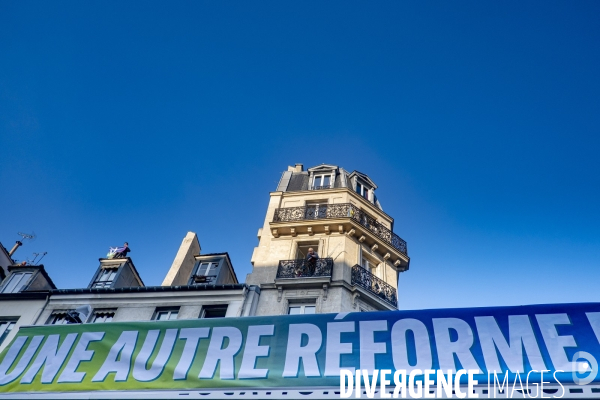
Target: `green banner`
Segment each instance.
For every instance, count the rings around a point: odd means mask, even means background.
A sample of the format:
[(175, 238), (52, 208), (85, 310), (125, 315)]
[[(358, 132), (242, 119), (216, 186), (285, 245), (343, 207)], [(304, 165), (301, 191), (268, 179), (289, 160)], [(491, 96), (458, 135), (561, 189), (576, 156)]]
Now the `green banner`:
[(308, 387), (340, 387), (340, 370), (440, 370), (479, 369), (481, 374), (476, 376), (480, 383), (486, 383), (488, 370), (503, 373), (528, 373), (530, 381), (542, 379), (535, 371), (546, 370), (562, 382), (573, 382), (572, 363), (581, 351), (593, 358), (600, 358), (600, 303), (484, 308), (257, 317), (140, 322), (124, 322), (25, 327), (20, 330), (13, 341), (0, 355), (0, 392), (56, 392), (117, 390), (259, 388)]

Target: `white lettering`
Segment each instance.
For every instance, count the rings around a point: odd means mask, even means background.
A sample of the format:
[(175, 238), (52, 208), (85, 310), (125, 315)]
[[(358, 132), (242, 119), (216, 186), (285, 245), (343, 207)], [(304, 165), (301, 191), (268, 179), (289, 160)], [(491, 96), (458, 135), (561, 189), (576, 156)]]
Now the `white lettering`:
[(30, 367), (20, 382), (26, 384), (30, 384), (38, 373), (40, 369), (44, 366), (41, 379), (41, 383), (45, 384), (49, 384), (53, 381), (66, 359), (77, 337), (78, 333), (71, 333), (66, 336), (59, 349), (59, 343), (60, 335), (58, 334), (48, 336), (44, 344), (36, 357), (35, 361)]
[(264, 357), (269, 355), (269, 346), (265, 345), (259, 345), (261, 336), (270, 336), (274, 334), (274, 325), (262, 325), (258, 326), (249, 326), (241, 366), (238, 375), (238, 379), (255, 378), (263, 378), (267, 377), (268, 369), (257, 369), (255, 368), (257, 357)]
[[(220, 361), (220, 379), (234, 379), (234, 357), (241, 348), (242, 340), (242, 335), (240, 329), (233, 327), (216, 327), (212, 329), (212, 334), (204, 363), (199, 375), (200, 379), (212, 379), (215, 373), (218, 364)], [(222, 348), (226, 337), (230, 340), (226, 348)]]
[[(355, 332), (355, 322), (333, 322), (327, 324), (326, 356), (325, 365), (325, 376), (335, 376), (339, 375), (341, 369), (340, 362), (341, 354), (352, 354), (352, 343), (345, 342), (341, 342), (341, 333), (350, 332)], [(345, 369), (353, 372), (354, 374), (355, 367), (342, 367)]]
[(185, 339), (185, 345), (180, 359), (174, 371), (173, 378), (175, 380), (182, 380), (187, 379), (187, 375), (194, 359), (195, 358), (198, 345), (200, 339), (208, 337), (210, 329), (208, 328), (184, 328), (180, 330), (179, 339)]
[(145, 382), (154, 380), (162, 373), (164, 368), (170, 357), (177, 337), (178, 329), (167, 329), (161, 344), (159, 351), (150, 368), (146, 369), (148, 361), (155, 349), (160, 332), (160, 330), (149, 330), (141, 350), (138, 354), (134, 363), (133, 378), (139, 381)]
[[(393, 326), (391, 332), (391, 341), (393, 361), (396, 369), (410, 369), (415, 368), (424, 370), (432, 368), (432, 356), (431, 347), (429, 339), (429, 334), (424, 323), (415, 319), (407, 318), (396, 321)], [(414, 338), (416, 357), (416, 364), (411, 366), (408, 360), (407, 343), (407, 331), (412, 331)]]
[(131, 365), (131, 359), (137, 340), (139, 332), (137, 331), (123, 331), (112, 347), (103, 364), (94, 377), (93, 376), (92, 382), (103, 382), (110, 372), (115, 372), (114, 382), (123, 382), (127, 380)]
[[(301, 359), (304, 369), (304, 374), (306, 377), (313, 376), (320, 376), (320, 372), (316, 357), (316, 353), (321, 348), (322, 340), (322, 334), (320, 330), (316, 325), (310, 324), (290, 324), (284, 369), (282, 377), (297, 377), (299, 373), (299, 365)], [(303, 336), (307, 336), (308, 340), (305, 346), (301, 345)]]
[(373, 371), (375, 368), (375, 354), (379, 354), (386, 353), (386, 342), (374, 342), (374, 332), (379, 331), (387, 331), (387, 320), (377, 320), (375, 321), (359, 321), (360, 337), (360, 368), (364, 370)]
[(76, 372), (77, 369), (82, 361), (90, 361), (94, 354), (94, 350), (88, 350), (87, 348), (90, 342), (102, 340), (106, 332), (85, 332), (81, 334), (79, 341), (75, 347), (69, 360), (58, 380), (58, 383), (78, 383), (82, 381), (87, 373), (83, 372)]
[(536, 318), (549, 354), (555, 369), (556, 370), (560, 369), (568, 371), (573, 371), (577, 364), (568, 360), (564, 347), (577, 347), (575, 340), (572, 335), (559, 336), (555, 325), (570, 325), (571, 323), (566, 312), (559, 314), (537, 314)]
[[(457, 371), (454, 360), (454, 355), (456, 355), (461, 364), (463, 369), (480, 369), (471, 352), (470, 349), (474, 342), (473, 332), (468, 324), (463, 320), (456, 318), (433, 318), (434, 331), (440, 369), (451, 369), (453, 373)], [(455, 330), (458, 336), (457, 341), (451, 341), (450, 334), (450, 329)]]

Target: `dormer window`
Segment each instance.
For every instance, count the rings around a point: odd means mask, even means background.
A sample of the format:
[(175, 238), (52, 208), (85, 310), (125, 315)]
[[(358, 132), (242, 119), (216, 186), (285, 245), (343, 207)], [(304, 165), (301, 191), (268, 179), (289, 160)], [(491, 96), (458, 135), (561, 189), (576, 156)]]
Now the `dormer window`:
[(314, 176), (312, 189), (315, 190), (324, 189), (328, 189), (332, 187), (332, 177), (331, 173), (326, 175), (318, 175)]
[(361, 183), (357, 182), (356, 188), (356, 192), (363, 197), (368, 200), (369, 200), (369, 188), (364, 185)]
[(232, 267), (231, 262), (227, 253), (211, 253), (209, 254), (199, 255), (195, 256), (196, 262), (186, 282), (187, 285), (200, 285), (233, 284), (237, 284), (238, 282)]
[(13, 272), (9, 277), (4, 286), (0, 289), (0, 293), (17, 293), (24, 289), (34, 272)]
[(218, 275), (219, 271), (219, 262), (200, 262), (193, 277), (193, 283), (214, 283)]
[(100, 265), (87, 288), (103, 289), (107, 288), (140, 287), (144, 286), (130, 258), (124, 259), (100, 259)]
[(111, 287), (112, 284), (116, 276), (118, 271), (119, 265), (109, 268), (102, 268), (96, 280), (91, 287), (96, 288)]

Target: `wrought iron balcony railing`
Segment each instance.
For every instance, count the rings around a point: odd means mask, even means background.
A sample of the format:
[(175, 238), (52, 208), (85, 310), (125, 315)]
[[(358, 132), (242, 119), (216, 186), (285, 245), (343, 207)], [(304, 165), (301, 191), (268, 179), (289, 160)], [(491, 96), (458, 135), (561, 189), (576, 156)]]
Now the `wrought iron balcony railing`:
[(333, 258), (321, 258), (312, 262), (303, 259), (291, 260), (280, 260), (276, 278), (299, 278), (322, 277), (332, 277), (333, 262)]
[(355, 265), (352, 269), (351, 281), (352, 285), (357, 285), (379, 297), (383, 300), (397, 308), (397, 300), (396, 289), (364, 268), (359, 265)]
[(326, 185), (322, 186), (313, 186), (309, 187), (309, 190), (320, 190), (329, 189), (333, 188), (333, 185)]
[(375, 235), (402, 253), (407, 255), (407, 243), (397, 235), (360, 209), (352, 204), (348, 203), (342, 203), (340, 204), (332, 204), (312, 205), (301, 207), (279, 208), (275, 210), (273, 222), (284, 222), (319, 219), (350, 218), (356, 221)]

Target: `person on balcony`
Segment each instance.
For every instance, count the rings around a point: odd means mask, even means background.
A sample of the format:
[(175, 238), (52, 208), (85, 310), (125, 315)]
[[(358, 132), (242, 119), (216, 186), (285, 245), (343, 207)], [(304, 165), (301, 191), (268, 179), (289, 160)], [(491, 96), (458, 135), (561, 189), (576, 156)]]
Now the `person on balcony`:
[(306, 262), (307, 275), (310, 276), (314, 275), (316, 268), (317, 261), (319, 258), (318, 254), (312, 249), (314, 248), (309, 248), (308, 251), (307, 255)]

